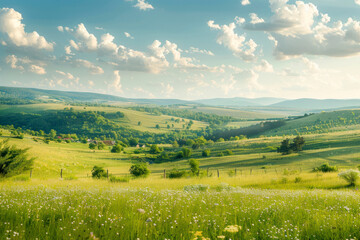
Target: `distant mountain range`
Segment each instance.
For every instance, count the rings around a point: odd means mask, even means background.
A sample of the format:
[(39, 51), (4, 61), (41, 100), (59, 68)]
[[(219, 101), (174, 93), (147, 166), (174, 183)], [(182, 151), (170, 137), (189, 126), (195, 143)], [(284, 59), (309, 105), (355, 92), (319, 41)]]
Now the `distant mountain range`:
[(147, 99), (125, 98), (111, 95), (85, 92), (73, 92), (53, 90), (47, 90), (32, 88), (0, 87), (0, 99), (16, 99), (38, 101), (81, 102), (104, 103), (127, 103), (140, 104), (165, 105), (201, 105), (232, 108), (240, 108), (255, 109), (261, 107), (262, 110), (270, 109), (275, 110), (273, 109), (285, 110), (283, 109), (296, 110), (299, 112), (306, 112), (350, 108), (360, 108), (360, 99), (315, 99), (307, 98), (291, 100), (280, 98), (242, 98), (238, 97), (232, 98), (220, 98), (193, 100), (191, 101), (176, 99)]

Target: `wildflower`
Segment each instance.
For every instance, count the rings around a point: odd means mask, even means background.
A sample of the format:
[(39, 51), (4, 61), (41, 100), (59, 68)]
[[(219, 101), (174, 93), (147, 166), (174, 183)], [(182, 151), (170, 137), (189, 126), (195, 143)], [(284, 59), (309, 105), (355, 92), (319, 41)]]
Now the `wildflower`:
[(138, 212), (142, 214), (146, 213), (145, 212), (145, 210), (143, 209), (137, 209)]
[(242, 228), (241, 226), (235, 225), (231, 225), (227, 226), (224, 230), (226, 232), (233, 233), (240, 232), (238, 231), (242, 229)]

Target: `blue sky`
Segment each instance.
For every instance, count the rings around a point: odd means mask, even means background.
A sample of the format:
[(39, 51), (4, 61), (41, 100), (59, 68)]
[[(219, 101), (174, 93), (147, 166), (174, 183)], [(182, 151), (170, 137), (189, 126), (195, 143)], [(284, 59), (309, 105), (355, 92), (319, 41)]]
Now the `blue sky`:
[(0, 85), (76, 91), (86, 91), (104, 93), (126, 97), (198, 99), (220, 97), (351, 98), (357, 98), (360, 85), (360, 74), (357, 67), (360, 63), (360, 0), (349, 0), (342, 2), (331, 0), (298, 1), (286, 0), (107, 0), (54, 1), (50, 0), (0, 0)]

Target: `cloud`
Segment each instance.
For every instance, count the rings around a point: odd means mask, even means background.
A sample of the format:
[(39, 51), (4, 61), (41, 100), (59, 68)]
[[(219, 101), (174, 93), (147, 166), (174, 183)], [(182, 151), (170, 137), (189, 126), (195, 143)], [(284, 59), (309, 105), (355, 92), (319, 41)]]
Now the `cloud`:
[(208, 21), (208, 26), (212, 29), (220, 31), (217, 37), (217, 43), (226, 47), (233, 52), (234, 55), (240, 57), (245, 61), (252, 61), (256, 59), (255, 52), (258, 45), (251, 39), (247, 41), (245, 35), (239, 35), (235, 33), (236, 23), (231, 23), (228, 25), (222, 25), (214, 24), (213, 20)]
[(265, 60), (261, 60), (261, 61), (260, 65), (255, 66), (254, 69), (255, 71), (262, 72), (274, 72), (273, 66), (267, 61)]
[(251, 4), (249, 0), (242, 0), (241, 3), (241, 4), (245, 6), (246, 5), (247, 5)]
[(355, 0), (355, 2), (354, 0), (355, 4), (360, 5), (360, 0)]
[(79, 42), (76, 42), (72, 40), (70, 42), (71, 47), (79, 51), (93, 51), (97, 50), (98, 44), (97, 38), (92, 34), (89, 33), (83, 23), (79, 23), (78, 26), (73, 29), (66, 27), (65, 30), (73, 35), (78, 41)]
[(59, 26), (57, 27), (58, 31), (63, 32), (64, 32), (64, 27), (63, 26)]
[(118, 70), (117, 70), (113, 72), (114, 76), (114, 80), (110, 85), (109, 83), (108, 88), (112, 91), (118, 92), (120, 93), (124, 92), (122, 90), (121, 77)]
[(57, 70), (56, 69), (56, 73), (57, 73), (65, 77), (70, 80), (71, 80), (75, 79), (73, 75), (71, 73), (67, 73)]
[(18, 65), (19, 60), (18, 59), (15, 55), (10, 55), (6, 57), (6, 63), (11, 65), (9, 66), (13, 69), (17, 69), (23, 71), (24, 69), (24, 67), (20, 65)]
[(184, 51), (187, 53), (198, 53), (208, 55), (210, 56), (214, 56), (214, 53), (208, 50), (203, 49), (203, 50), (198, 48), (192, 47), (189, 48), (191, 49)]
[(252, 20), (251, 22), (245, 25), (245, 29), (252, 30), (272, 32), (287, 36), (295, 36), (300, 35), (307, 34), (312, 32), (312, 27), (314, 23), (314, 18), (319, 15), (318, 9), (314, 4), (310, 3), (305, 3), (297, 0), (295, 4), (287, 4), (288, 0), (270, 0), (270, 7), (273, 14), (268, 22), (257, 17), (258, 16), (253, 12), (250, 16)]
[(137, 3), (133, 6), (139, 9), (144, 11), (148, 10), (152, 10), (155, 8), (152, 5), (146, 2), (144, 1), (146, 0), (137, 0)]
[(322, 55), (336, 57), (344, 57), (358, 55), (360, 52), (360, 22), (353, 20), (350, 17), (346, 23), (339, 21), (334, 23), (330, 26), (320, 22), (315, 26), (312, 33), (295, 37), (291, 36), (273, 35), (275, 40), (276, 38), (274, 54), (278, 59), (285, 59), (300, 56), (305, 54), (312, 55)]
[(161, 83), (161, 85), (163, 89), (161, 92), (161, 93), (167, 97), (170, 97), (171, 95), (174, 91), (174, 87), (172, 86), (168, 83), (167, 84), (165, 83)]
[(25, 32), (25, 26), (22, 22), (22, 15), (18, 12), (11, 8), (2, 8), (0, 11), (0, 32), (5, 33), (8, 37), (11, 43), (18, 47), (30, 47), (36, 49), (46, 50), (51, 51), (53, 50), (54, 43), (49, 43), (44, 37), (39, 35), (36, 31), (29, 33)]
[(134, 39), (134, 38), (133, 35), (132, 37), (130, 33), (126, 32), (124, 32), (124, 34), (127, 38)]
[(90, 73), (94, 75), (103, 74), (104, 72), (102, 68), (98, 66), (95, 65), (89, 61), (82, 59), (76, 59), (74, 62), (75, 65), (84, 67), (90, 70)]
[(29, 70), (34, 73), (39, 75), (43, 75), (47, 73), (46, 72), (44, 68), (36, 65), (30, 65), (30, 69)]

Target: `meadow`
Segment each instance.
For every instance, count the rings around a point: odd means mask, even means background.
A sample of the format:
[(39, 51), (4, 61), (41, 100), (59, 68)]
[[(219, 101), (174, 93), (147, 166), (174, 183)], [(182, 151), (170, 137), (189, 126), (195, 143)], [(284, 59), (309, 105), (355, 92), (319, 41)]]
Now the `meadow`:
[[(349, 186), (347, 182), (338, 177), (338, 173), (350, 169), (356, 169), (360, 163), (360, 130), (356, 123), (331, 132), (304, 135), (306, 143), (303, 151), (284, 156), (275, 151), (283, 139), (296, 137), (294, 135), (274, 136), (263, 136), (255, 138), (210, 143), (192, 150), (191, 158), (199, 159), (202, 174), (198, 177), (186, 177), (178, 179), (164, 178), (164, 170), (168, 173), (174, 169), (189, 171), (188, 159), (170, 159), (149, 164), (151, 174), (146, 178), (132, 178), (129, 174), (129, 167), (143, 159), (150, 159), (154, 156), (149, 151), (149, 147), (144, 148), (126, 147), (122, 153), (110, 153), (110, 146), (102, 150), (89, 149), (88, 144), (78, 142), (52, 141), (48, 144), (43, 141), (43, 137), (25, 135), (23, 139), (13, 137), (8, 130), (2, 129), (0, 139), (22, 148), (29, 148), (29, 157), (36, 157), (33, 169), (22, 174), (0, 180), (0, 239), (356, 239), (360, 238), (359, 225), (360, 198), (357, 186)], [(146, 113), (125, 109), (126, 113), (124, 121), (137, 121), (147, 116), (154, 121), (166, 121), (170, 116), (154, 116)], [(112, 181), (106, 178), (98, 180), (91, 178), (91, 170), (95, 165), (103, 167), (112, 176), (116, 176), (120, 181)], [(325, 162), (338, 167), (339, 172), (325, 173), (311, 171)], [(182, 147), (174, 147), (170, 144), (159, 144), (168, 153), (179, 151)], [(210, 157), (203, 157), (201, 153), (205, 148), (211, 151)], [(38, 109), (60, 107), (56, 105), (42, 106)], [(114, 111), (118, 108), (110, 109), (105, 110)], [(23, 106), (21, 112), (27, 109)]]

